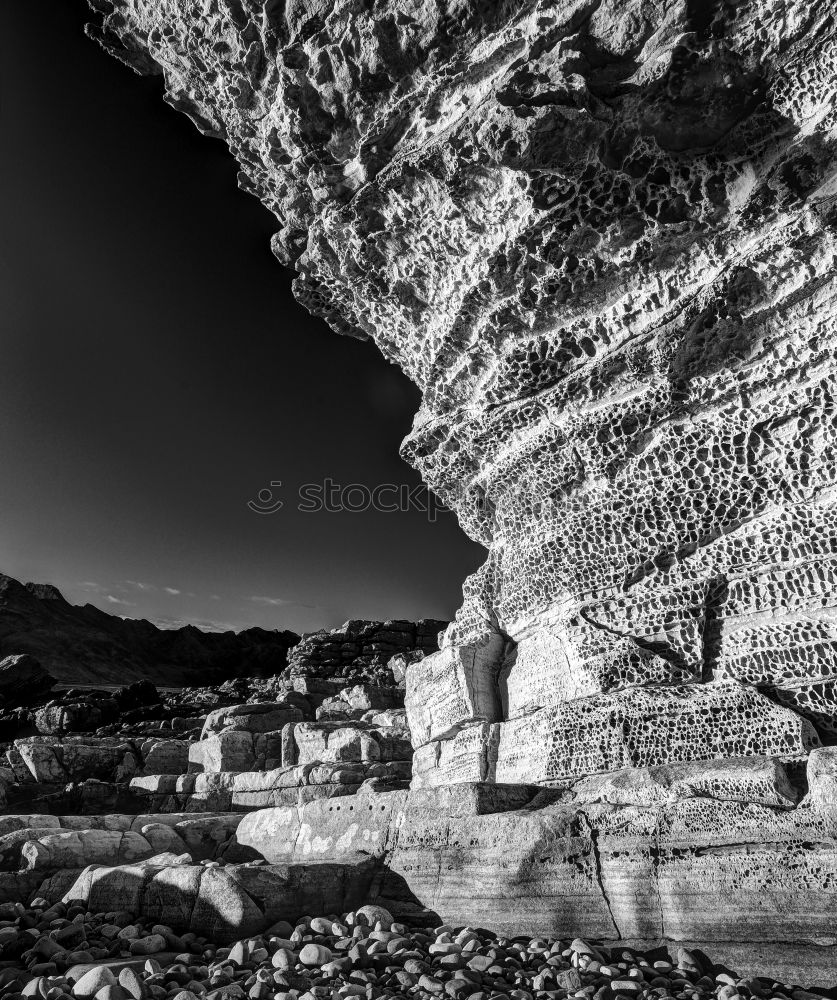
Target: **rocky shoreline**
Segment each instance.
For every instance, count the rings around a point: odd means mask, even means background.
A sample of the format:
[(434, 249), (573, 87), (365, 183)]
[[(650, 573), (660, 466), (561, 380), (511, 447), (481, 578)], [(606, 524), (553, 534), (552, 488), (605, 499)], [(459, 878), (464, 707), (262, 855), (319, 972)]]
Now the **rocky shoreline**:
[(10, 1000), (32, 997), (44, 1000), (230, 1000), (320, 1000), (324, 998), (450, 998), (454, 1000), (676, 1000), (758, 998), (805, 1000), (837, 996), (837, 990), (808, 990), (764, 976), (743, 977), (699, 951), (677, 948), (674, 956), (664, 947), (646, 952), (584, 941), (498, 936), (483, 928), (441, 926), (408, 928), (383, 907), (369, 904), (344, 913), (279, 921), (263, 933), (221, 947), (206, 938), (118, 910), (93, 913), (82, 900), (69, 899), (51, 905), (37, 898), (27, 908), (19, 903), (0, 904), (0, 996)]
[[(447, 763), (415, 751), (435, 696), (417, 698), (436, 654), (432, 623), (355, 623), (305, 637), (290, 653), (288, 668), (273, 678), (234, 678), (218, 686), (159, 691), (146, 680), (119, 689), (55, 688), (45, 680), (29, 703), (7, 711), (6, 767), (0, 769), (5, 806), (0, 815), (0, 998), (19, 994), (59, 1000), (66, 995), (104, 1000), (202, 1000), (204, 994), (259, 1000), (364, 996), (505, 1000), (637, 997), (807, 999), (805, 988), (833, 996), (829, 855), (837, 754), (823, 747), (802, 758), (759, 757), (633, 768), (538, 785), (461, 780), (457, 758)], [(793, 924), (797, 943), (757, 948), (754, 939)], [(809, 880), (807, 897), (788, 896), (784, 872)], [(476, 771), (487, 774), (490, 748), (465, 746), (462, 753), (483, 754)], [(442, 676), (436, 691), (455, 690), (458, 680)], [(379, 914), (367, 927), (359, 913)]]

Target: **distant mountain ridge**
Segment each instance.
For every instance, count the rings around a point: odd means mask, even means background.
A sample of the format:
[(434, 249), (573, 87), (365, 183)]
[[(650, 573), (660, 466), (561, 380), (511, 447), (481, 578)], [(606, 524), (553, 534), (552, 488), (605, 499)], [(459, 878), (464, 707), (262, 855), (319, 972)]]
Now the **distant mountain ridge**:
[(239, 632), (207, 633), (192, 625), (176, 629), (161, 629), (145, 619), (125, 619), (109, 614), (89, 604), (81, 606), (71, 605), (53, 584), (23, 583), (0, 573), (0, 657), (25, 652), (37, 657), (60, 684), (126, 684), (145, 677), (158, 685), (215, 684), (236, 676), (269, 676), (281, 672), (286, 666), (288, 649), (298, 643), (300, 636), (291, 631), (268, 630), (256, 627)]

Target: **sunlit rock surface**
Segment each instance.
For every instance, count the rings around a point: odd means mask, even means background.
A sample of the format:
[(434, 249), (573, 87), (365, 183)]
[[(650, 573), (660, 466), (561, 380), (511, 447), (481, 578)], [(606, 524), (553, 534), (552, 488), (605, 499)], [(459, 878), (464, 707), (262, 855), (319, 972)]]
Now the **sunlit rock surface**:
[[(803, 762), (810, 751), (837, 737), (835, 330), (837, 31), (829, 5), (775, 0), (721, 2), (394, 0), (386, 2), (299, 0), (96, 0), (95, 38), (139, 72), (164, 74), (167, 99), (208, 134), (225, 140), (241, 166), (240, 183), (277, 215), (276, 256), (297, 270), (297, 298), (341, 333), (374, 340), (421, 388), (424, 400), (402, 452), (489, 552), (438, 652), (407, 667), (407, 707), (413, 745), (415, 794), (460, 781), (551, 785), (616, 770), (703, 763), (710, 783), (724, 759)], [(818, 937), (834, 918), (834, 813), (822, 807), (833, 786), (816, 768), (811, 804), (775, 806), (777, 833), (737, 806), (672, 808), (672, 866), (659, 861), (668, 827), (638, 831), (627, 816), (612, 861), (607, 853), (609, 814), (549, 818), (518, 810), (479, 825), (468, 847), (441, 831), (443, 860), (474, 856), (473, 880), (439, 880), (439, 861), (419, 852), (398, 870), (439, 898), (461, 897), (447, 912), (469, 918), (477, 884), (508, 886), (506, 866), (515, 868), (508, 925), (530, 913), (542, 840), (563, 845), (571, 878), (595, 882), (601, 933), (704, 938), (706, 920), (734, 888), (745, 900), (720, 923), (725, 940), (752, 940), (768, 910), (775, 941)], [(571, 867), (578, 836), (590, 867)], [(562, 874), (546, 911), (570, 892)], [(774, 843), (754, 859), (752, 844)], [(516, 839), (532, 848), (508, 854)]]
[(278, 215), (275, 253), (298, 270), (297, 297), (341, 332), (370, 338), (423, 389), (424, 401), (403, 452), (490, 552), (484, 567), (467, 582), (465, 604), (447, 638), (451, 646), (478, 644), (499, 633), (514, 642), (486, 668), (504, 699), (496, 721), (648, 684), (647, 724), (653, 724), (658, 685), (696, 685), (713, 678), (753, 685), (833, 734), (837, 635), (832, 574), (835, 531), (833, 407), (835, 30), (826, 6), (803, 3), (441, 3), (266, 3), (245, 0), (96, 0), (105, 15), (91, 30), (113, 52), (142, 72), (163, 73), (168, 99), (207, 133), (224, 138), (241, 164), (240, 181)]

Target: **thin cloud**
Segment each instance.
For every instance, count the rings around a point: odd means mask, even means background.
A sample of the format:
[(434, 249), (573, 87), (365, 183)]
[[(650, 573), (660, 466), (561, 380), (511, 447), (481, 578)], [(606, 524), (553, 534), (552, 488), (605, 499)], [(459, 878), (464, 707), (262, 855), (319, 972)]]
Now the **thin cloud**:
[(79, 582), (79, 586), (84, 589), (100, 590), (101, 589), (99, 584), (95, 582), (89, 581), (85, 581), (80, 583)]
[(111, 594), (106, 594), (105, 600), (109, 603), (116, 605), (127, 607), (135, 607), (136, 605), (131, 602), (126, 601), (116, 597)]
[(179, 595), (182, 593), (179, 589), (167, 586), (163, 588), (164, 592), (170, 595)]
[(320, 606), (305, 604), (292, 600), (262, 596), (253, 596), (248, 598), (249, 602), (276, 607), (293, 607), (320, 610)]
[(153, 585), (138, 581), (126, 580), (125, 582), (129, 585), (138, 589), (142, 591), (148, 591), (156, 589)]

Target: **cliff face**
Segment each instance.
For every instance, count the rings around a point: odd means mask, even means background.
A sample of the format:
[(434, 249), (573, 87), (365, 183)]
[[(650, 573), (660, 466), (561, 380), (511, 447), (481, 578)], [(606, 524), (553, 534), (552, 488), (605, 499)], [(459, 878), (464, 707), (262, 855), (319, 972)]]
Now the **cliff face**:
[(402, 452), (489, 552), (483, 568), (465, 583), (465, 601), (441, 651), (413, 669), (407, 698), (423, 784), (488, 779), (547, 782), (590, 771), (717, 757), (800, 755), (837, 731), (837, 602), (834, 590), (834, 419), (837, 30), (828, 5), (772, 1), (537, 0), (336, 0), (92, 0), (101, 17), (88, 29), (108, 50), (142, 73), (163, 73), (167, 98), (208, 134), (223, 138), (241, 165), (240, 182), (277, 215), (276, 255), (297, 270), (296, 296), (340, 332), (371, 339), (421, 387), (424, 401)]

